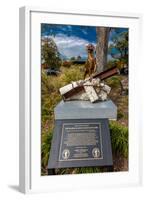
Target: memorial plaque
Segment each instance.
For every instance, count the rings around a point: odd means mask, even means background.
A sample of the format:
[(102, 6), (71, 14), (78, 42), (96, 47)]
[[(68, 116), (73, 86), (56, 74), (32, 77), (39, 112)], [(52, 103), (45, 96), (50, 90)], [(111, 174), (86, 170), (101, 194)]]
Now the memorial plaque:
[(112, 160), (111, 143), (108, 123), (108, 119), (71, 119), (65, 120), (55, 120), (55, 128), (52, 142), (50, 155), (48, 165), (48, 169), (56, 168), (77, 167), (100, 166), (109, 166), (113, 165)]
[(69, 161), (80, 160), (101, 159), (103, 158), (102, 147), (101, 128), (101, 123), (63, 123), (62, 128), (61, 142), (59, 154), (59, 161)]

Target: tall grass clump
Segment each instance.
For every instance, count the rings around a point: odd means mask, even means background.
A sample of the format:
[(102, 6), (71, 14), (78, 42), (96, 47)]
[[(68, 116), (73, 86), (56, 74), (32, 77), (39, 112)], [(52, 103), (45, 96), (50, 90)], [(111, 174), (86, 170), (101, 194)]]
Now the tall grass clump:
[(126, 159), (128, 156), (128, 127), (123, 126), (119, 124), (116, 122), (110, 122), (110, 131), (111, 137), (112, 149), (114, 154), (119, 154), (125, 157)]
[(90, 173), (97, 173), (101, 172), (101, 169), (97, 167), (80, 167), (82, 168), (77, 168), (76, 170), (76, 174)]
[(84, 79), (83, 78), (83, 72), (82, 74), (81, 70), (78, 66), (74, 67), (76, 66), (72, 67), (68, 69), (65, 70), (61, 77), (61, 81), (64, 85), (67, 84), (71, 83), (72, 81), (76, 81)]
[(46, 170), (47, 170), (48, 159), (49, 157), (51, 146), (52, 137), (53, 133), (51, 132), (47, 132), (49, 133), (45, 133), (41, 135), (41, 160), (42, 172)]
[(114, 76), (109, 78), (106, 80), (106, 83), (112, 88), (116, 88), (120, 86), (120, 77), (116, 76)]

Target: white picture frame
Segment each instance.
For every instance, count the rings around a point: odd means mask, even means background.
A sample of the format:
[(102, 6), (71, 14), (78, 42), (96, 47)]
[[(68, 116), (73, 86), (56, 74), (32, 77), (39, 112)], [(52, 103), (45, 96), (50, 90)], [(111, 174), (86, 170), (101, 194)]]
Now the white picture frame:
[[(19, 160), (20, 168), (20, 191), (24, 193), (58, 191), (62, 190), (67, 191), (75, 189), (84, 188), (84, 189), (106, 187), (128, 186), (139, 185), (142, 180), (142, 144), (141, 137), (142, 137), (140, 121), (140, 109), (137, 103), (139, 97), (138, 92), (140, 87), (138, 83), (142, 70), (136, 71), (136, 67), (137, 63), (140, 63), (141, 27), (142, 16), (140, 14), (122, 13), (103, 12), (95, 11), (60, 11), (43, 8), (24, 7), (20, 9), (20, 150), (20, 162)], [(40, 38), (40, 23), (76, 24), (77, 25), (88, 25), (116, 27), (125, 27), (129, 28), (129, 66), (130, 70), (129, 77), (129, 136), (129, 172), (104, 173), (78, 175), (52, 176), (41, 176), (41, 161), (41, 152), (40, 148), (41, 142), (40, 131), (41, 133), (40, 123), (41, 119), (40, 84)]]

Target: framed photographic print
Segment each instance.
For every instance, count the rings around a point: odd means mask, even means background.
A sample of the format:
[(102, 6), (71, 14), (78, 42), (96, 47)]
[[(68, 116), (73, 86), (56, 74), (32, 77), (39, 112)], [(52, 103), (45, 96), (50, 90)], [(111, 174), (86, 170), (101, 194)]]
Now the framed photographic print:
[(135, 14), (110, 13), (106, 12), (60, 11), (53, 11), (45, 9), (24, 7), (20, 9), (20, 191), (25, 193), (50, 191), (57, 190), (67, 190), (79, 188), (92, 188), (118, 186), (138, 185), (141, 181), (141, 145), (140, 116), (139, 107), (137, 107), (139, 86), (138, 82), (141, 71), (137, 72), (137, 64), (140, 63), (140, 57), (141, 15)]

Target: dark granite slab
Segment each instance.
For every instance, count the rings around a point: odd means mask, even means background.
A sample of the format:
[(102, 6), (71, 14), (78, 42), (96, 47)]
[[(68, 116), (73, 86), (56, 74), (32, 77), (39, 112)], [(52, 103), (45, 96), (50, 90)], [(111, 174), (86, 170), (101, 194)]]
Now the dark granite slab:
[(81, 167), (96, 166), (109, 166), (113, 165), (112, 156), (110, 136), (108, 121), (108, 119), (65, 119), (61, 120), (55, 120), (55, 127), (51, 147), (50, 155), (48, 165), (48, 169), (59, 168)]

